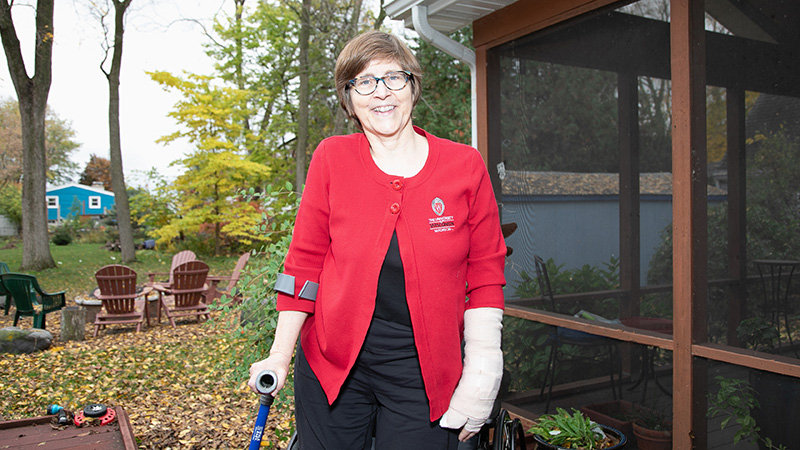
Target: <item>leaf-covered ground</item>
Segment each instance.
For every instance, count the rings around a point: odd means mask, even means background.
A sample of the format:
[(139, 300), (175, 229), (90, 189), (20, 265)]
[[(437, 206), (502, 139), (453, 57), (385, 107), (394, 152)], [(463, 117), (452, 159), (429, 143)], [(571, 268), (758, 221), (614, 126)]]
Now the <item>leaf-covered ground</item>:
[[(151, 318), (151, 326), (136, 334), (135, 328), (124, 325), (113, 325), (101, 330), (97, 338), (91, 338), (92, 325), (86, 325), (86, 341), (60, 342), (60, 313), (50, 313), (47, 318), (47, 328), (54, 336), (53, 346), (45, 351), (29, 355), (0, 355), (0, 414), (4, 420), (27, 418), (44, 415), (48, 405), (56, 404), (75, 411), (90, 403), (101, 403), (111, 406), (122, 406), (128, 412), (140, 449), (214, 449), (245, 448), (251, 436), (259, 399), (246, 387), (245, 380), (232, 380), (232, 371), (225, 361), (225, 355), (236, 346), (244, 345), (240, 340), (230, 338), (215, 325), (198, 324), (194, 320), (179, 322), (175, 330), (165, 320), (159, 325)], [(279, 416), (272, 410), (262, 446), (277, 447), (275, 436), (291, 424), (289, 415)], [(10, 316), (0, 315), (0, 328), (13, 325), (13, 307)], [(20, 327), (31, 328), (30, 318), (21, 318)]]

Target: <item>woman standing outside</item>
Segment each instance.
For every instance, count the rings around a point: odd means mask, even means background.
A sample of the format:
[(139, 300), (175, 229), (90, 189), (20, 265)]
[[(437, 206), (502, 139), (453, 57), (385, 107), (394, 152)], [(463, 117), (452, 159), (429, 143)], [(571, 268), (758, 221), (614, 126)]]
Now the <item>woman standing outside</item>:
[(397, 37), (373, 30), (350, 40), (336, 61), (335, 86), (342, 106), (362, 133), (325, 138), (313, 155), (284, 271), (277, 281), (279, 320), (269, 357), (250, 366), (250, 388), (255, 387), (255, 375), (267, 368), (277, 373), (279, 390), (285, 382), (298, 334), (300, 338), (295, 367), (295, 397), (297, 430), (301, 449), (368, 450), (374, 433), (376, 449), (456, 449), (459, 441), (472, 437), (489, 417), (502, 377), (502, 353), (500, 349), (505, 253), (497, 207), (484, 161), (474, 148), (435, 137), (412, 125), (412, 112), (421, 95), (421, 70), (413, 54)]

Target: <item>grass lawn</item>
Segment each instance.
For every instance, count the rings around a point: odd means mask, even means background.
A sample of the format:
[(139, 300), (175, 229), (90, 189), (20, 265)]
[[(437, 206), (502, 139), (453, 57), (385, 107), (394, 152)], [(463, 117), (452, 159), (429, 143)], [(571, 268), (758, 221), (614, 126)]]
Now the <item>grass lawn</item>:
[[(97, 287), (93, 274), (107, 264), (122, 264), (120, 253), (107, 250), (99, 244), (82, 244), (74, 243), (66, 246), (50, 245), (50, 251), (58, 267), (36, 272), (27, 272), (36, 276), (43, 289), (48, 292), (66, 291), (68, 303), (77, 295), (83, 295)], [(138, 273), (138, 283), (143, 284), (147, 279), (147, 272), (168, 272), (174, 252), (163, 252), (159, 250), (138, 250), (136, 254), (137, 262), (124, 263)], [(211, 257), (200, 255), (197, 257), (208, 264), (212, 275), (230, 275), (235, 265), (239, 255)], [(19, 271), (22, 260), (22, 242), (18, 239), (8, 241), (4, 248), (0, 248), (0, 261), (7, 263), (12, 271)], [(155, 278), (159, 280), (166, 279), (166, 276)]]
[[(102, 403), (108, 406), (123, 406), (129, 414), (140, 449), (244, 449), (250, 440), (259, 399), (246, 388), (246, 380), (232, 379), (228, 353), (249, 351), (230, 329), (238, 330), (236, 316), (225, 317), (221, 311), (215, 311), (209, 323), (189, 319), (180, 321), (174, 330), (165, 319), (158, 323), (154, 320), (138, 334), (131, 324), (111, 325), (92, 338), (93, 326), (87, 322), (85, 341), (60, 341), (60, 313), (50, 313), (47, 318), (47, 329), (55, 336), (52, 348), (30, 355), (0, 355), (0, 420), (20, 419), (44, 415), (48, 405), (57, 404), (76, 412), (88, 403)], [(51, 251), (59, 267), (34, 273), (46, 291), (67, 290), (68, 305), (74, 305), (73, 297), (95, 287), (93, 273), (105, 264), (119, 263), (119, 254), (102, 249), (96, 244), (73, 244), (63, 247), (52, 246)], [(146, 281), (146, 272), (169, 270), (172, 254), (144, 250), (137, 252), (138, 262), (128, 265), (139, 273), (139, 283)], [(198, 257), (210, 264), (212, 274), (227, 275), (232, 271), (238, 255), (213, 258)], [(290, 425), (291, 417), (277, 416), (273, 410), (263, 440), (275, 444), (275, 436)], [(21, 260), (21, 243), (14, 248), (0, 249), (0, 261), (7, 262), (12, 270), (18, 270)], [(0, 315), (0, 328), (13, 324), (13, 308), (8, 316)], [(31, 318), (21, 318), (21, 328), (31, 328)]]

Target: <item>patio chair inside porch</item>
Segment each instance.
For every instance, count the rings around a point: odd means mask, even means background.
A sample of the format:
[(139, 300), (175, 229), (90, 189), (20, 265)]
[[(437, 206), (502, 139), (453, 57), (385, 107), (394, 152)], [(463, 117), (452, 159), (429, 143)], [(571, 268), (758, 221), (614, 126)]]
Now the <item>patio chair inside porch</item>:
[[(621, 367), (617, 373), (617, 382), (615, 382), (614, 361), (618, 359), (617, 344), (612, 340), (601, 336), (557, 326), (549, 334), (545, 345), (550, 346), (550, 352), (544, 379), (540, 392), (540, 398), (547, 388), (547, 393), (544, 412), (548, 413), (559, 363), (567, 356), (563, 350), (565, 346), (573, 346), (592, 349), (590, 359), (598, 359), (600, 355), (607, 360), (609, 376), (613, 399), (617, 400), (617, 384), (621, 384)], [(541, 257), (534, 255), (534, 259), (537, 278), (544, 304), (550, 307), (552, 312), (563, 314), (572, 315), (574, 312), (560, 310), (554, 295), (546, 265)], [(567, 358), (575, 358), (579, 356), (572, 355)], [(621, 385), (619, 394), (621, 399)]]
[(117, 324), (136, 323), (136, 332), (140, 332), (146, 317), (149, 327), (149, 319), (145, 300), (148, 292), (153, 292), (149, 287), (139, 293), (136, 286), (137, 274), (133, 269), (123, 265), (107, 265), (98, 270), (95, 275), (99, 290), (97, 298), (102, 301), (102, 311), (95, 317), (93, 337), (97, 336), (99, 330), (110, 324)]
[(777, 331), (777, 346), (782, 347), (782, 338), (788, 340), (789, 347), (794, 353), (795, 357), (800, 357), (793, 338), (792, 321), (795, 306), (792, 302), (797, 299), (793, 296), (792, 286), (793, 276), (800, 262), (796, 260), (754, 260), (753, 262), (757, 268), (761, 287), (762, 302), (759, 306), (761, 315), (764, 319), (769, 320)]

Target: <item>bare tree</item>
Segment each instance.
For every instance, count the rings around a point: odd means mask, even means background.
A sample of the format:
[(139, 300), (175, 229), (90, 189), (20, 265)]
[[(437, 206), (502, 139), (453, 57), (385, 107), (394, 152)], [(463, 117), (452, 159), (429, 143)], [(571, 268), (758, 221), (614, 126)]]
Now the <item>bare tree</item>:
[[(132, 0), (111, 0), (114, 7), (114, 26), (113, 45), (108, 43), (109, 32), (104, 21), (105, 15), (100, 15), (106, 40), (105, 47), (106, 53), (100, 67), (107, 79), (109, 88), (109, 109), (108, 113), (109, 133), (110, 163), (112, 187), (115, 198), (115, 206), (117, 213), (117, 221), (120, 239), (121, 257), (123, 262), (132, 262), (136, 260), (130, 211), (123, 171), (120, 129), (120, 97), (119, 93), (123, 46), (125, 12), (130, 5)], [(106, 69), (109, 52), (113, 52), (111, 58), (111, 67)]]
[(299, 64), (300, 84), (298, 98), (298, 125), (296, 155), (296, 177), (295, 190), (300, 193), (305, 182), (305, 176), (306, 156), (308, 144), (309, 104), (309, 62), (310, 14), (311, 4), (310, 0), (303, 0), (300, 14), (301, 24), (299, 40)]
[(23, 159), (23, 189), (22, 196), (23, 212), (22, 217), (23, 251), (21, 270), (40, 270), (56, 266), (50, 252), (47, 225), (46, 192), (46, 148), (45, 119), (52, 76), (52, 50), (54, 34), (53, 24), (54, 0), (39, 0), (36, 7), (35, 28), (36, 36), (34, 58), (34, 75), (29, 77), (22, 54), (21, 47), (11, 14), (12, 1), (0, 0), (0, 33), (9, 71), (18, 99), (22, 129)]

